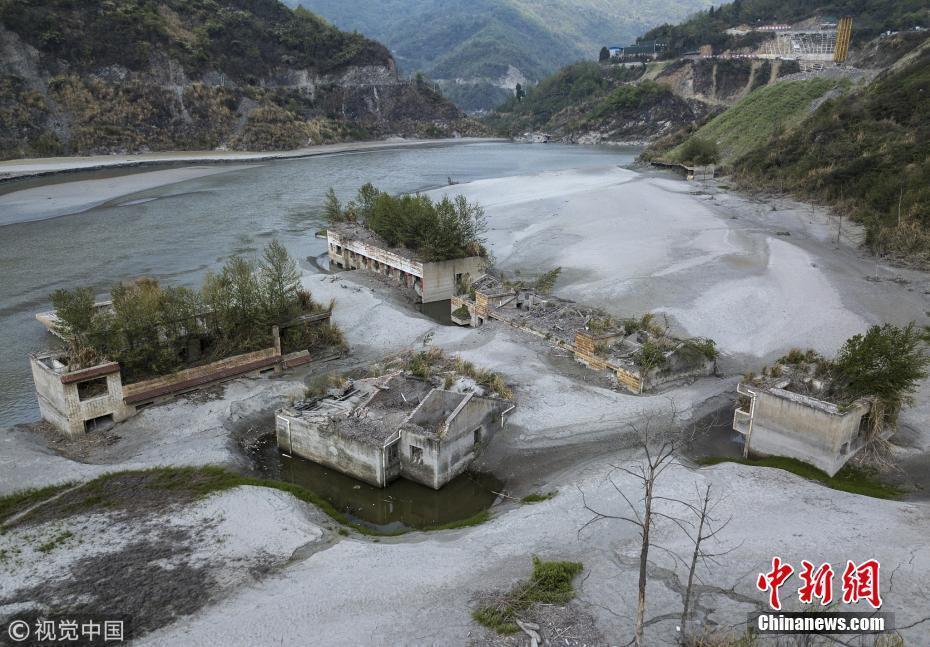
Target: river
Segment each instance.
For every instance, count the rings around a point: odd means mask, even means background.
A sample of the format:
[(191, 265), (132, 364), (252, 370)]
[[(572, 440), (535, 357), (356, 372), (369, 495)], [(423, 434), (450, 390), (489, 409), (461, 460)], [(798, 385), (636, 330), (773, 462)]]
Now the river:
[[(115, 177), (140, 172), (128, 169), (78, 173), (5, 184), (2, 194), (30, 188), (31, 221), (0, 225), (0, 428), (39, 418), (27, 355), (55, 343), (33, 315), (50, 307), (49, 294), (59, 288), (93, 287), (101, 297), (117, 282), (148, 275), (165, 283), (198, 286), (207, 270), (218, 268), (232, 254), (253, 255), (275, 237), (311, 271), (313, 267), (304, 260), (324, 252), (325, 243), (313, 235), (324, 224), (319, 214), (326, 190), (332, 185), (341, 199), (349, 199), (360, 185), (369, 181), (390, 193), (411, 192), (446, 185), (450, 177), (456, 182), (574, 168), (630, 164), (639, 150), (631, 148), (496, 143), (450, 144), (417, 148), (385, 149), (249, 164), (224, 172), (126, 194), (78, 213), (42, 219), (41, 201), (65, 183), (94, 180), (102, 186)], [(93, 193), (95, 182), (88, 182), (87, 191)]]

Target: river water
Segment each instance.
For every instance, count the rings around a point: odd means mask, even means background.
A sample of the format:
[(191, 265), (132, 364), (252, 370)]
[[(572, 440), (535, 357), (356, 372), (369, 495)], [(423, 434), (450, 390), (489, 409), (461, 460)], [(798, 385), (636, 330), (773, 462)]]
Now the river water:
[[(50, 307), (49, 294), (58, 288), (93, 287), (102, 298), (113, 284), (140, 276), (151, 276), (165, 283), (197, 286), (208, 270), (217, 268), (232, 254), (252, 255), (276, 237), (300, 260), (321, 254), (326, 244), (313, 234), (324, 225), (319, 214), (326, 190), (332, 185), (341, 199), (349, 199), (360, 185), (369, 181), (388, 192), (409, 192), (444, 186), (450, 177), (456, 182), (574, 168), (630, 164), (638, 151), (630, 148), (478, 143), (376, 150), (249, 164), (244, 168), (125, 195), (80, 213), (0, 226), (0, 428), (39, 418), (28, 362), (28, 353), (50, 347), (54, 342), (33, 315)], [(78, 180), (101, 179), (137, 172), (108, 170), (3, 185), (2, 193), (38, 185), (51, 191), (56, 184)]]

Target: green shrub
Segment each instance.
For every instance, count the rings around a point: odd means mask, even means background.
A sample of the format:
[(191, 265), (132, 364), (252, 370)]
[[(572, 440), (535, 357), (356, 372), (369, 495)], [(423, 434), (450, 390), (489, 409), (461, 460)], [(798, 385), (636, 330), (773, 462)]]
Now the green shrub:
[(678, 150), (677, 156), (681, 161), (689, 164), (702, 166), (719, 162), (720, 158), (720, 152), (717, 143), (714, 141), (694, 136), (686, 141)]
[(528, 581), (521, 583), (494, 603), (483, 606), (473, 612), (474, 620), (502, 634), (510, 634), (520, 630), (515, 621), (519, 614), (525, 611), (533, 604), (537, 602), (545, 604), (567, 604), (575, 595), (571, 580), (583, 570), (583, 565), (577, 562), (563, 561), (543, 561), (533, 555), (533, 573)]
[(467, 306), (463, 305), (458, 308), (452, 312), (452, 316), (459, 319), (470, 319), (471, 314)]

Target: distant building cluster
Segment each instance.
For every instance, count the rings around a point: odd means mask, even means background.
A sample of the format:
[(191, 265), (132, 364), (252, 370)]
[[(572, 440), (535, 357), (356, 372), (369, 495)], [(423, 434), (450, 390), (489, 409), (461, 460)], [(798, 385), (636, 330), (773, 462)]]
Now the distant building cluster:
[(656, 40), (649, 40), (625, 46), (609, 46), (608, 50), (612, 59), (627, 60), (653, 60), (665, 52), (668, 48), (667, 44)]

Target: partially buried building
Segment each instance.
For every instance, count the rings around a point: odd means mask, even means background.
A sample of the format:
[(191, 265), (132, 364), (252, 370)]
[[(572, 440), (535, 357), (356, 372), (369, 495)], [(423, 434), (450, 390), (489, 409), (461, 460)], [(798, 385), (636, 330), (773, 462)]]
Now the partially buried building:
[(278, 446), (282, 451), (311, 460), (376, 486), (383, 487), (400, 476), (435, 489), (439, 488), (466, 470), (495, 432), (503, 426), (506, 416), (514, 406), (511, 401), (480, 395), (473, 391), (460, 392), (432, 387), (427, 381), (399, 372), (390, 375), (347, 382), (324, 397), (286, 407), (276, 412), (276, 433)]
[(377, 273), (392, 280), (401, 286), (412, 289), (424, 304), (451, 299), (460, 284), (483, 273), (487, 264), (486, 259), (479, 256), (470, 256), (440, 261), (426, 261), (416, 251), (401, 247), (392, 247), (377, 234), (357, 223), (340, 223), (327, 229), (328, 254), (330, 267), (348, 270), (362, 269)]
[[(833, 476), (854, 456), (866, 446), (873, 421), (871, 414), (872, 404), (866, 397), (849, 402), (834, 402), (830, 380), (814, 375), (814, 366), (802, 363), (794, 366), (776, 365), (771, 374), (755, 377), (738, 385), (739, 405), (734, 413), (733, 429), (744, 437), (744, 453), (790, 457), (810, 464)], [(891, 430), (883, 430), (880, 435), (887, 436)]]

